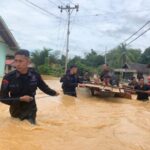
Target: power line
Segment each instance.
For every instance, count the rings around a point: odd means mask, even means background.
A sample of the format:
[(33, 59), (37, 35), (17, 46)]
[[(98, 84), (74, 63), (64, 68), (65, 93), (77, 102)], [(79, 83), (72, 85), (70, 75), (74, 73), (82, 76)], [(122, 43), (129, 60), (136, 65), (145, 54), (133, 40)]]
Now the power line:
[(60, 5), (64, 5), (66, 4), (61, 1), (61, 0), (57, 0), (62, 4)]
[(58, 45), (57, 43), (57, 49), (60, 49), (62, 51), (64, 48), (66, 43), (66, 39), (65, 32), (67, 29), (67, 21), (63, 22), (60, 20), (58, 26), (58, 32), (57, 39), (58, 43), (57, 41)]
[(74, 15), (72, 20), (71, 21), (71, 29), (70, 29), (71, 31), (73, 27), (73, 23), (77, 22), (76, 21), (77, 12), (76, 11), (75, 15)]
[(124, 43), (130, 39), (140, 31), (146, 26), (150, 23), (150, 21), (147, 22), (134, 33), (125, 40), (122, 42)]
[(50, 3), (57, 7), (59, 6), (54, 2), (50, 0), (48, 0), (49, 2)]
[(64, 6), (66, 7), (61, 6), (57, 7), (60, 9), (60, 12), (63, 12), (63, 10), (66, 10), (68, 18), (67, 29), (67, 40), (66, 53), (65, 68), (65, 73), (67, 71), (68, 59), (69, 46), (69, 42), (70, 38), (69, 40), (70, 32), (70, 22), (71, 14), (75, 8), (76, 11), (80, 10), (79, 9), (79, 5), (74, 5), (76, 6), (72, 7), (69, 5)]
[(150, 30), (150, 28), (149, 28), (143, 32), (138, 36), (131, 41), (126, 44), (125, 42), (127, 41), (135, 35), (140, 31), (147, 25), (150, 23), (150, 21), (148, 21), (134, 33), (129, 37), (125, 40), (119, 44), (115, 46), (116, 49), (117, 46), (121, 46), (119, 45), (125, 43), (125, 46), (127, 46), (131, 44), (131, 43), (135, 41), (143, 35)]
[(149, 28), (146, 30), (137, 37), (125, 45), (129, 45), (136, 40), (146, 33), (150, 30), (150, 28)]
[(44, 15), (48, 17), (50, 16), (46, 13), (42, 11), (38, 11), (39, 9), (34, 7), (34, 6), (31, 5), (27, 3), (22, 0), (17, 0), (29, 7), (37, 11), (38, 12), (39, 12)]
[(136, 11), (131, 10), (123, 11), (125, 10), (119, 11), (111, 11), (99, 9), (90, 9), (80, 6), (82, 9), (83, 11), (83, 9), (91, 13), (93, 11), (97, 11), (97, 13), (91, 16), (99, 16), (103, 13), (104, 14), (108, 14), (108, 15), (112, 14), (116, 15), (117, 14), (122, 15), (135, 13), (148, 12), (150, 11), (150, 9), (140, 10), (134, 10)]
[(75, 5), (75, 2), (74, 4), (72, 0), (68, 0), (69, 3)]
[[(61, 21), (60, 19), (58, 30), (57, 42), (58, 40), (57, 44), (58, 42), (57, 46), (57, 48), (58, 46), (61, 51), (61, 53), (64, 49), (66, 45), (66, 36), (65, 32), (67, 29), (67, 21), (65, 22), (61, 22)], [(62, 28), (61, 26), (62, 23)]]
[(59, 20), (58, 25), (57, 40), (55, 41), (57, 41), (57, 45), (56, 46), (58, 50), (59, 42), (59, 38), (61, 25), (61, 20)]
[(86, 12), (88, 11), (91, 15), (82, 15), (77, 17), (81, 18), (94, 17), (98, 17), (103, 15), (107, 16), (106, 15), (110, 16), (112, 14), (117, 15), (118, 13), (119, 16), (123, 16), (127, 14), (138, 13), (145, 12), (149, 12), (150, 10), (150, 9), (143, 10), (129, 11), (124, 12), (118, 11), (116, 11), (112, 12), (114, 11), (100, 10), (101, 11), (94, 14), (91, 14), (91, 11), (96, 9), (90, 9), (82, 7), (82, 11), (83, 9), (87, 11)]
[(32, 2), (28, 0), (25, 0), (26, 2), (37, 8), (50, 15), (51, 16), (55, 17), (55, 18), (59, 19), (61, 18), (56, 15), (52, 13), (41, 7), (36, 4), (35, 4)]

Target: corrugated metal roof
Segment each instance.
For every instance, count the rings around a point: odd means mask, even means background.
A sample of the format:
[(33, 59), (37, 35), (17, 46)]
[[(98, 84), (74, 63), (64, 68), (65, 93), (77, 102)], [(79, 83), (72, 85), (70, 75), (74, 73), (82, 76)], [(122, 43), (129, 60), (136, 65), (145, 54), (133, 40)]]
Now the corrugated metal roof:
[(7, 59), (5, 62), (6, 65), (13, 65), (14, 61), (13, 59)]
[(138, 72), (145, 73), (149, 73), (149, 69), (150, 70), (148, 66), (148, 64), (132, 63), (128, 64), (126, 64), (122, 67), (125, 69), (127, 69), (136, 70)]

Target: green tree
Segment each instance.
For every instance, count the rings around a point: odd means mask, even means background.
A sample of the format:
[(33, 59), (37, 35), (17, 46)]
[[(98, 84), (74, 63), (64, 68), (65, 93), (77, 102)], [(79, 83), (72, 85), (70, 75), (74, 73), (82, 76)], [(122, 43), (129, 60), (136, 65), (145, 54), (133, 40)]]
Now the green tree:
[(84, 63), (88, 66), (93, 67), (98, 67), (103, 64), (104, 64), (104, 56), (96, 54), (98, 53), (92, 49), (91, 48), (91, 52), (87, 54), (86, 55), (84, 59)]
[(125, 45), (121, 45), (123, 46), (120, 46), (112, 50), (107, 53), (107, 61), (109, 65), (113, 68), (118, 68), (122, 67), (125, 63), (129, 63), (134, 62), (134, 63), (138, 62), (141, 55), (141, 50), (139, 49), (134, 49), (126, 48)]
[(59, 60), (60, 55), (60, 51), (53, 51), (51, 50), (49, 54), (49, 64), (57, 64)]
[(31, 59), (34, 64), (36, 69), (39, 68), (37, 67), (46, 63), (48, 64), (49, 62), (49, 58), (48, 60), (49, 54), (49, 52), (53, 50), (45, 48), (42, 50), (35, 50), (35, 51), (31, 53)]
[[(61, 76), (64, 72), (65, 60), (65, 56), (63, 55), (60, 56), (60, 51), (55, 51), (51, 49), (47, 48), (45, 48), (41, 50), (36, 50), (31, 54), (32, 58), (32, 62), (35, 64), (36, 70), (37, 68), (39, 72), (43, 74), (47, 74), (55, 76)], [(141, 58), (141, 51), (138, 49), (136, 49), (126, 48), (125, 45), (122, 45), (108, 52), (106, 56), (107, 57), (107, 61), (111, 68), (121, 68), (124, 63), (137, 62), (140, 60), (142, 62), (144, 61), (149, 62), (150, 59), (149, 58), (150, 48), (143, 53)], [(104, 64), (104, 56), (100, 55), (95, 51), (92, 49), (89, 53), (85, 54), (85, 55), (83, 58), (79, 56), (75, 56), (69, 60), (69, 62), (68, 66), (71, 66), (72, 64), (76, 64), (78, 67), (81, 74), (88, 71), (90, 73), (98, 72), (101, 70), (99, 70), (101, 65)]]
[(141, 56), (141, 57), (139, 62), (145, 64), (150, 64), (150, 47), (146, 49)]
[(65, 55), (61, 55), (60, 59), (58, 60), (58, 64), (60, 64), (65, 71), (65, 62), (66, 56)]

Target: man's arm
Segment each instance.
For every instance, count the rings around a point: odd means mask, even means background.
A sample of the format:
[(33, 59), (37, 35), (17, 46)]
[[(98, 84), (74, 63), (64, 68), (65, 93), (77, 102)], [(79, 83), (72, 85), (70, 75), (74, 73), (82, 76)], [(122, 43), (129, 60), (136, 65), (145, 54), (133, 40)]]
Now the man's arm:
[(40, 90), (44, 92), (44, 93), (52, 96), (56, 96), (59, 95), (56, 91), (50, 88), (43, 80), (39, 74), (38, 76), (38, 86)]
[(150, 86), (147, 85), (147, 90), (144, 92), (150, 95)]
[(29, 102), (33, 100), (33, 98), (27, 95), (20, 97), (13, 98), (9, 96), (9, 91), (10, 93), (9, 88), (9, 80), (8, 79), (4, 77), (2, 81), (0, 93), (0, 101), (5, 104), (10, 105), (15, 104), (13, 103), (18, 103), (20, 101)]
[(18, 99), (20, 98), (11, 98), (9, 95), (9, 80), (8, 79), (4, 77), (1, 84), (0, 96), (0, 100), (1, 102), (6, 104), (9, 105), (10, 105), (20, 100)]

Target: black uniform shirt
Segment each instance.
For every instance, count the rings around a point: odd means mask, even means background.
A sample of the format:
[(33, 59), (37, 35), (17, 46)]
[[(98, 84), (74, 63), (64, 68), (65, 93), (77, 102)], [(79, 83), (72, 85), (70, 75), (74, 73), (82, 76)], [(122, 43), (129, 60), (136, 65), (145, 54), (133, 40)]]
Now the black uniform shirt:
[(150, 90), (150, 87), (149, 86), (145, 84), (144, 86), (143, 84), (142, 88), (140, 85), (136, 85), (135, 88), (137, 90), (136, 94), (137, 92), (137, 99), (140, 100), (148, 100), (149, 94), (141, 92), (139, 91), (138, 93), (138, 90), (145, 91), (146, 91)]
[(64, 94), (71, 95), (72, 96), (76, 96), (76, 87), (78, 86), (79, 80), (77, 76), (76, 78), (76, 75), (67, 74), (63, 76), (60, 81), (62, 82), (62, 87)]
[(22, 118), (22, 119), (32, 113), (36, 113), (37, 108), (36, 107), (35, 98), (33, 101), (29, 102), (24, 102), (19, 100), (19, 97), (26, 95), (32, 96), (34, 98), (36, 93), (37, 87), (45, 93), (49, 95), (56, 95), (56, 92), (48, 87), (39, 74), (32, 69), (29, 69), (27, 74), (21, 74), (17, 71), (16, 70), (4, 76), (3, 80), (2, 81), (1, 89), (0, 93), (1, 101), (2, 102), (6, 104), (10, 105), (10, 112), (12, 116)]

